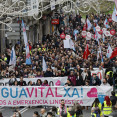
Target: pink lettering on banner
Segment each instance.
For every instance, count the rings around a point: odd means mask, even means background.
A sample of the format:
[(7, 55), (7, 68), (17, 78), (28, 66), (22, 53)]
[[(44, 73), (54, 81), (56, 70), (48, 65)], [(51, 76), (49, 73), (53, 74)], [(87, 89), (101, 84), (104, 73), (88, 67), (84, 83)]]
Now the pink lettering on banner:
[(35, 88), (35, 97), (37, 97), (37, 88)]
[(52, 95), (50, 96), (54, 97), (54, 95), (51, 88), (49, 86), (46, 96), (47, 99), (48, 95)]
[(12, 105), (10, 100), (8, 103), (8, 105)]
[(58, 95), (57, 92), (57, 86), (55, 89), (55, 97), (62, 97), (62, 95)]
[(31, 90), (31, 93), (30, 93), (28, 88), (26, 88), (27, 91), (30, 98), (32, 97), (32, 92), (33, 94), (34, 86)]
[(38, 89), (41, 89), (41, 97), (43, 97), (43, 89), (45, 89), (45, 87), (38, 87)]
[(29, 105), (28, 104), (28, 100), (25, 100), (25, 104)]
[(6, 105), (6, 100), (0, 100), (0, 105)]
[(60, 86), (61, 85), (61, 81), (59, 79), (55, 84), (56, 86)]
[(95, 88), (91, 88), (91, 89), (87, 94), (88, 97), (93, 98), (97, 97), (97, 89)]

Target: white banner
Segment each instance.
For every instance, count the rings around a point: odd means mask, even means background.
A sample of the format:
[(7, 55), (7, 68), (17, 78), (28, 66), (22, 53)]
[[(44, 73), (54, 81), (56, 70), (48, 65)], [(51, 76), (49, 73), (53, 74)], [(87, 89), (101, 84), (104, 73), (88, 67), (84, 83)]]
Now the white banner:
[(59, 106), (60, 104), (61, 99), (64, 99), (67, 106), (68, 105), (73, 105), (74, 101), (76, 101), (82, 106), (91, 106), (96, 97), (97, 98), (99, 99), (102, 104), (104, 100), (105, 95), (106, 96), (110, 96), (112, 89), (112, 87), (85, 87), (51, 87), (45, 86), (47, 87), (28, 86), (24, 87), (11, 87), (5, 86), (7, 87), (0, 87), (0, 106), (11, 106), (9, 107), (16, 106), (36, 106), (40, 105), (55, 106)]
[(103, 79), (105, 76), (105, 69), (101, 70), (97, 69), (93, 69), (95, 70), (91, 71), (91, 75), (92, 77), (95, 72), (96, 74), (99, 78), (100, 80), (104, 80)]
[[(38, 79), (41, 79), (42, 83), (44, 80), (47, 80), (49, 85), (52, 86), (65, 86), (63, 85), (67, 82), (67, 78), (69, 77), (41, 77), (37, 78), (25, 78), (22, 80), (26, 81), (27, 85), (29, 81), (31, 81), (35, 83), (36, 83)], [(0, 82), (1, 83), (5, 84), (3, 85), (8, 85), (8, 83), (10, 79), (11, 78), (4, 78), (6, 79), (1, 79)], [(20, 81), (20, 78), (17, 78), (17, 81)]]

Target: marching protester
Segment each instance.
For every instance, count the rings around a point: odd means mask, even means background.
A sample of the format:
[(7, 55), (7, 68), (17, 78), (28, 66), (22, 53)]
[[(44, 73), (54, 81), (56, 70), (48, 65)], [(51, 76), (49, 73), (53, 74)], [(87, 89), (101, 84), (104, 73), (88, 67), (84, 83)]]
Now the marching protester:
[(47, 115), (46, 111), (43, 107), (41, 110), (41, 117), (46, 117)]
[(71, 79), (67, 79), (67, 83), (66, 81), (65, 86), (73, 86), (72, 81), (71, 83)]
[(33, 117), (40, 117), (40, 116), (36, 110), (33, 115)]
[(100, 86), (101, 82), (98, 76), (97, 77), (95, 72), (93, 75), (93, 77), (91, 77), (90, 82), (90, 86)]
[(113, 90), (111, 93), (110, 99), (112, 103), (112, 106), (116, 106), (115, 105), (117, 101), (117, 97), (115, 96), (115, 92)]
[[(49, 87), (48, 95), (54, 97), (53, 91), (50, 86), (58, 86), (55, 90), (55, 95), (62, 97), (58, 94), (56, 89), (60, 86), (63, 86), (63, 90), (68, 87), (68, 91), (74, 87), (73, 93), (68, 95), (71, 99), (71, 97), (76, 96), (75, 100), (80, 100), (85, 99), (86, 95), (89, 99), (96, 98), (92, 105), (91, 112), (91, 117), (103, 117), (101, 116), (107, 117), (112, 115), (114, 117), (116, 114), (117, 105), (116, 104), (117, 98), (116, 100), (115, 92), (111, 92), (112, 97), (106, 96), (102, 106), (98, 98), (98, 86), (102, 86), (103, 88), (110, 87), (117, 88), (117, 33), (116, 35), (117, 30), (117, 26), (115, 21), (108, 22), (109, 18), (112, 19), (111, 14), (106, 14), (104, 13), (100, 14), (96, 14), (92, 13), (86, 15), (85, 21), (80, 20), (82, 18), (80, 14), (75, 16), (71, 13), (70, 14), (58, 13), (59, 15), (57, 17), (59, 21), (59, 24), (51, 26), (55, 28), (51, 34), (42, 35), (43, 38), (33, 42), (24, 39), (24, 43), (16, 43), (15, 46), (12, 44), (7, 45), (4, 53), (0, 55), (0, 77), (2, 85), (7, 85), (2, 81), (9, 79), (8, 84), (15, 87), (20, 86), (19, 90), (22, 86), (33, 87), (32, 91), (26, 90), (30, 94), (30, 98), (33, 97), (35, 90), (35, 95), (36, 97), (37, 90), (34, 86), (40, 86), (48, 88)], [(83, 111), (80, 104), (76, 103), (71, 107), (66, 107), (65, 100), (61, 99), (58, 110), (54, 107), (52, 107), (51, 112), (46, 111), (46, 109), (42, 108), (40, 114), (37, 110), (33, 113), (33, 117), (83, 117)], [(91, 91), (87, 92), (87, 94), (83, 93), (86, 92), (79, 86), (86, 86), (86, 91), (91, 86)], [(12, 59), (12, 56), (16, 59), (15, 65), (11, 65), (9, 64)], [(21, 95), (28, 97), (26, 92), (22, 89)], [(12, 51), (12, 47), (10, 46), (14, 46), (14, 51), (17, 55), (13, 56)], [(27, 46), (29, 46), (29, 52), (27, 56)], [(30, 58), (30, 64), (25, 61)], [(114, 109), (112, 113), (112, 106), (115, 106), (115, 111)], [(80, 94), (77, 90), (76, 85), (80, 90)], [(53, 83), (55, 76), (57, 80)], [(25, 40), (28, 44), (25, 46)], [(94, 87), (94, 93), (92, 90), (92, 87)], [(23, 34), (25, 31), (23, 26), (23, 28)], [(63, 39), (61, 35), (65, 35)], [(14, 113), (14, 117), (16, 117), (16, 113)], [(43, 89), (44, 93), (47, 91)], [(112, 32), (116, 32), (113, 35)], [(26, 80), (22, 79), (26, 77)], [(8, 93), (12, 95), (12, 92)], [(7, 96), (8, 92), (5, 93)], [(49, 80), (51, 76), (51, 81)], [(68, 93), (66, 90), (66, 95)], [(62, 80), (59, 78), (62, 77)]]
[(73, 106), (74, 110), (76, 114), (76, 117), (83, 117), (83, 113), (81, 105), (76, 102), (75, 102)]
[(95, 98), (95, 100), (92, 105), (92, 107), (95, 107), (95, 113), (97, 117), (102, 117), (102, 110), (101, 112), (102, 107), (101, 103), (100, 103), (98, 98)]
[(110, 113), (109, 117), (117, 117), (117, 103), (116, 103), (113, 108), (113, 110), (111, 114)]
[(110, 86), (110, 84), (108, 83), (106, 78), (104, 78), (100, 86)]
[(111, 102), (109, 97), (107, 96), (105, 96), (105, 99), (103, 104), (102, 105), (104, 117), (108, 117), (112, 112), (112, 102)]
[(91, 117), (96, 117), (95, 111), (95, 107), (92, 107), (91, 110)]
[(21, 75), (20, 80), (18, 83), (19, 86), (26, 86), (26, 81), (24, 81), (22, 76)]
[(62, 98), (61, 103), (58, 109), (58, 115), (61, 117), (67, 117), (67, 112), (68, 110), (66, 105), (65, 104), (64, 100)]

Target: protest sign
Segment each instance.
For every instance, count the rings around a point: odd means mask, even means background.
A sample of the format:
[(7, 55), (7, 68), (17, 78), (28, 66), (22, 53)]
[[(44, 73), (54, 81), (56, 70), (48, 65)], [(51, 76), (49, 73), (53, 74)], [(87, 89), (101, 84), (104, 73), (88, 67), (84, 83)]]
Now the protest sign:
[(74, 104), (76, 101), (82, 106), (91, 106), (95, 99), (96, 98), (103, 98), (107, 95), (109, 96), (111, 95), (112, 87), (108, 86), (109, 87), (95, 86), (91, 87), (87, 86), (81, 87), (47, 87), (49, 86), (43, 87), (32, 86), (20, 87), (16, 86), (12, 87), (5, 86), (7, 87), (0, 87), (0, 106), (8, 106), (12, 107), (17, 106), (37, 106), (41, 105), (52, 106), (60, 106), (60, 102), (62, 98), (63, 99), (65, 100), (65, 104), (70, 106)]

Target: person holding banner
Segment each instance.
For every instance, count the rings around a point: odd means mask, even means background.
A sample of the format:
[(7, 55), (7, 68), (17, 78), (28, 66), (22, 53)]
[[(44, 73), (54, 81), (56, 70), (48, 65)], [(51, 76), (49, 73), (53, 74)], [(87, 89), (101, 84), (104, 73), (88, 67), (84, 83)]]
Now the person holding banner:
[(95, 72), (93, 75), (93, 77), (91, 77), (90, 82), (90, 86), (100, 86), (101, 82), (101, 81), (98, 76), (97, 77)]
[(110, 84), (108, 83), (106, 78), (104, 78), (101, 85), (99, 86), (110, 86)]
[(68, 79), (70, 79), (73, 85), (76, 86), (76, 76), (75, 76), (73, 71), (71, 71), (69, 77), (68, 75)]
[(41, 86), (42, 84), (42, 83), (41, 79), (38, 79), (36, 83), (36, 86)]
[(45, 82), (41, 85), (44, 86), (49, 86), (48, 81), (46, 80), (43, 81)]
[(72, 81), (71, 83), (71, 79), (67, 79), (67, 83), (66, 81), (65, 86), (73, 86)]
[(24, 81), (22, 76), (21, 75), (20, 80), (18, 83), (19, 86), (26, 86), (26, 81)]
[(79, 72), (77, 72), (76, 81), (76, 86), (83, 86), (84, 84), (83, 79)]
[(110, 76), (107, 72), (106, 76), (107, 82), (111, 85), (109, 86), (113, 86), (113, 78), (110, 78)]

